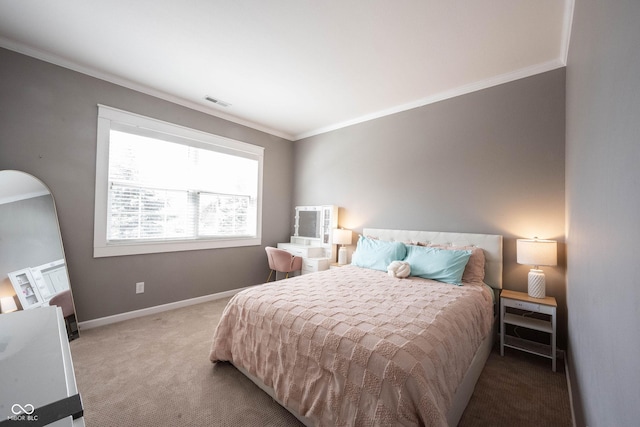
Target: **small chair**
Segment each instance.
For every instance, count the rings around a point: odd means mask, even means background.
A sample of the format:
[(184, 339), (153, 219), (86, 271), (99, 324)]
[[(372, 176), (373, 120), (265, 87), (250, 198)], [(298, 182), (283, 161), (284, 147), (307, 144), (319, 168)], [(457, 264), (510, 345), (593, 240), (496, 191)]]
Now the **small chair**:
[(284, 250), (271, 247), (264, 247), (267, 254), (270, 272), (267, 282), (269, 282), (272, 275), (275, 271), (275, 276), (274, 281), (277, 281), (277, 273), (280, 272), (286, 273), (285, 278), (288, 278), (289, 274), (294, 271), (298, 271), (302, 269), (302, 258), (298, 256), (295, 256)]

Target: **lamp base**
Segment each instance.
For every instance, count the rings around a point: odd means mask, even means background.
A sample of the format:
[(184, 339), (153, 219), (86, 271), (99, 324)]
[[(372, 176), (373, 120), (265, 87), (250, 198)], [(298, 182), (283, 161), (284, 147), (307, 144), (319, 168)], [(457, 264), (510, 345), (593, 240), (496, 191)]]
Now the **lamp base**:
[(546, 283), (544, 271), (536, 269), (531, 269), (528, 275), (528, 296), (535, 298), (545, 298), (545, 294), (546, 290), (545, 287)]
[(343, 265), (347, 264), (347, 251), (344, 245), (339, 248), (338, 255), (338, 263), (339, 265)]

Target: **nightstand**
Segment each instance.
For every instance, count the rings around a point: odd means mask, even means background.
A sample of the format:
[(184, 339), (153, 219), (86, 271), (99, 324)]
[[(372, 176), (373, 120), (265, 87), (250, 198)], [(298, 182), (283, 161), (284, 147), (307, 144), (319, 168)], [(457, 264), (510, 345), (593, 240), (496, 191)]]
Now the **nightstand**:
[[(500, 328), (500, 354), (504, 356), (504, 347), (512, 348), (552, 359), (552, 371), (556, 372), (556, 335), (557, 313), (557, 303), (554, 297), (536, 298), (529, 297), (527, 293), (503, 290), (500, 296), (501, 323)], [(544, 344), (528, 340), (516, 336), (505, 334), (505, 328), (506, 324), (543, 332), (550, 334), (550, 345)], [(526, 317), (533, 313), (537, 313), (543, 318)]]

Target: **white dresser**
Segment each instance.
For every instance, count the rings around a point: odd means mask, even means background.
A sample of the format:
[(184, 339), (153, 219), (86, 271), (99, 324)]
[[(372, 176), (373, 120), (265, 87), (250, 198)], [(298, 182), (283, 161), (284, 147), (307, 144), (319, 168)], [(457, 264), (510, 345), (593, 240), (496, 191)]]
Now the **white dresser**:
[(277, 248), (285, 250), (293, 255), (302, 257), (303, 259), (301, 275), (329, 269), (330, 259), (326, 257), (325, 247), (315, 246), (293, 243), (278, 243)]
[(62, 312), (59, 307), (47, 306), (0, 315), (0, 370), (2, 378), (0, 385), (0, 420), (9, 422), (16, 421), (15, 425), (84, 426), (82, 405), (76, 384), (68, 339)]

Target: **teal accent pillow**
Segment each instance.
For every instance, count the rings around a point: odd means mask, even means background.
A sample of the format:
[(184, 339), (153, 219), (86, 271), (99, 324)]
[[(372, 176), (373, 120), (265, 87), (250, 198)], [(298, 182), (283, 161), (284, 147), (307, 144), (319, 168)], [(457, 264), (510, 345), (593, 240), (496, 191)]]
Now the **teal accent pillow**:
[(407, 248), (402, 242), (392, 242), (379, 240), (368, 238), (364, 236), (360, 236), (358, 240), (356, 250), (352, 257), (352, 264), (361, 267), (383, 271), (387, 271), (389, 264), (394, 261), (400, 261), (404, 259), (406, 254)]
[(407, 255), (404, 261), (409, 262), (411, 267), (411, 275), (457, 285), (462, 285), (461, 280), (466, 266), (472, 252), (471, 250), (451, 250), (429, 247), (409, 245), (407, 248)]

